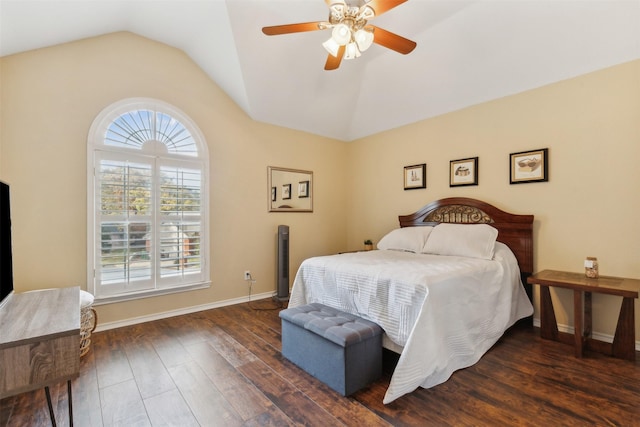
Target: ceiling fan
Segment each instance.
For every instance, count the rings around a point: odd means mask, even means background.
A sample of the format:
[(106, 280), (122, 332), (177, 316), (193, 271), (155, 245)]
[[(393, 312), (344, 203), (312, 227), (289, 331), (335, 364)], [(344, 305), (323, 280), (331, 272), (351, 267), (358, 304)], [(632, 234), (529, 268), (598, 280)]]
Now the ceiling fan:
[(416, 47), (416, 43), (410, 40), (376, 26), (368, 24), (368, 21), (407, 1), (408, 0), (359, 0), (360, 6), (347, 5), (347, 0), (324, 0), (330, 11), (328, 21), (322, 21), (271, 26), (261, 28), (265, 35), (276, 35), (321, 30), (332, 29), (332, 37), (322, 44), (329, 53), (324, 69), (329, 70), (337, 69), (343, 59), (352, 59), (358, 57), (374, 43), (378, 44), (402, 54), (408, 54)]

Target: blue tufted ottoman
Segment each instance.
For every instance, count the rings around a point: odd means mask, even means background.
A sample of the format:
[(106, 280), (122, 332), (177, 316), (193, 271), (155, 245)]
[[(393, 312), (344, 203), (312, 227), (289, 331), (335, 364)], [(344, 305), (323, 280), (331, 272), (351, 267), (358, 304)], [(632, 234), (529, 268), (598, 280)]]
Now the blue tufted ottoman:
[(316, 303), (283, 310), (279, 315), (282, 320), (282, 355), (344, 396), (350, 395), (379, 378), (382, 372), (382, 329), (375, 323), (347, 313)]

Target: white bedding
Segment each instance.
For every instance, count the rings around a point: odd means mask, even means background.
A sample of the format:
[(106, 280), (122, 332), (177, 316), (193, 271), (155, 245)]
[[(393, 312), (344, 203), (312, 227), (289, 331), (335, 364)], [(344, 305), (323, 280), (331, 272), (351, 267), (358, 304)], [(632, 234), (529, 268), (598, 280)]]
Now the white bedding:
[(311, 258), (304, 261), (297, 272), (288, 307), (317, 302), (372, 320), (383, 328), (388, 339), (403, 349), (383, 402), (389, 403), (420, 386), (428, 388), (446, 381), (454, 371), (475, 364), (516, 320), (533, 314), (533, 308), (522, 286), (519, 269), (514, 255), (504, 244), (496, 243), (494, 260), (489, 260), (452, 256), (429, 255), (387, 250), (351, 253)]

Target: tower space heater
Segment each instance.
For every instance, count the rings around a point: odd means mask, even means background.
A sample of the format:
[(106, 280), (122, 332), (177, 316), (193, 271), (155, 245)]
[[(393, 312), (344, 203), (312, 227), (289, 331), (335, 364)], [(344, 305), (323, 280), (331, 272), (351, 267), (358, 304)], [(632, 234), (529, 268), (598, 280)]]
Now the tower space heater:
[(281, 301), (288, 300), (289, 296), (289, 226), (285, 225), (278, 225), (277, 244), (277, 293), (276, 298)]

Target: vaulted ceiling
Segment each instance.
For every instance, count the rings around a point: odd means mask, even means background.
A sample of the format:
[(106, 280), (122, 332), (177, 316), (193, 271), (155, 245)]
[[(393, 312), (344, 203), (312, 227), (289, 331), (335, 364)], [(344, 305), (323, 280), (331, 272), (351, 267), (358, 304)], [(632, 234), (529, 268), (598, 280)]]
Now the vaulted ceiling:
[(183, 50), (253, 119), (341, 140), (348, 141), (632, 60), (640, 58), (640, 0), (410, 0), (375, 18), (371, 23), (417, 42), (416, 50), (406, 56), (375, 44), (359, 58), (343, 62), (337, 71), (323, 70), (327, 54), (321, 43), (331, 36), (329, 30), (266, 37), (261, 31), (262, 26), (327, 20), (329, 10), (323, 0), (31, 0), (0, 0), (0, 56), (8, 55), (117, 31), (129, 31)]

